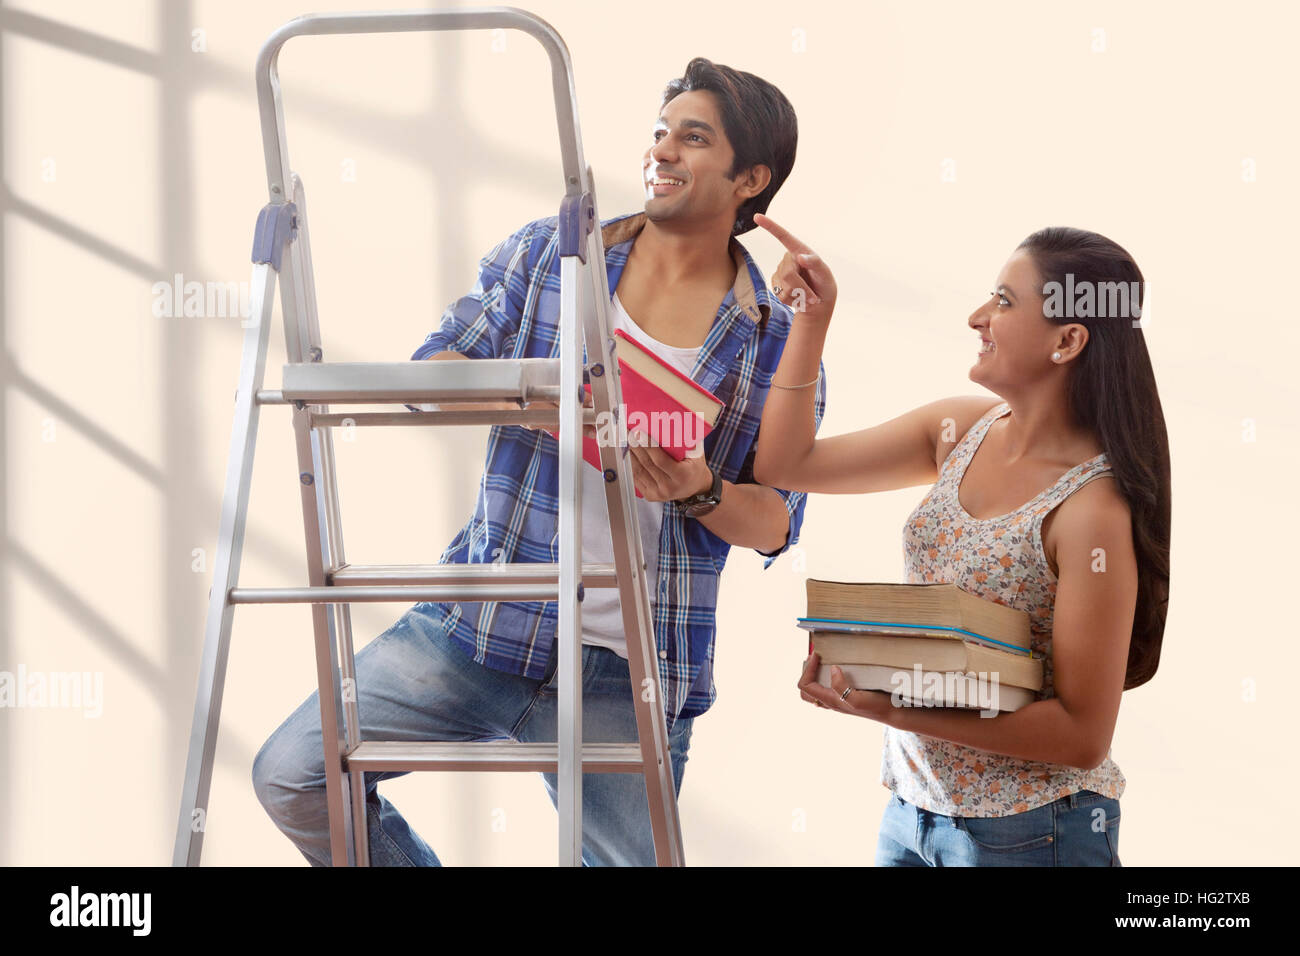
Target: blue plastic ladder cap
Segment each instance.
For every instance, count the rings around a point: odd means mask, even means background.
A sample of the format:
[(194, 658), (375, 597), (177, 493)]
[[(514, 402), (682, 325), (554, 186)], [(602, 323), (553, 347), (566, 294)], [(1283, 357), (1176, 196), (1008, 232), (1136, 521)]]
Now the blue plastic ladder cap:
[(252, 263), (257, 264), (269, 263), (276, 272), (280, 271), (283, 251), (287, 241), (292, 239), (296, 230), (296, 204), (290, 203), (269, 203), (260, 210), (256, 226), (252, 255)]

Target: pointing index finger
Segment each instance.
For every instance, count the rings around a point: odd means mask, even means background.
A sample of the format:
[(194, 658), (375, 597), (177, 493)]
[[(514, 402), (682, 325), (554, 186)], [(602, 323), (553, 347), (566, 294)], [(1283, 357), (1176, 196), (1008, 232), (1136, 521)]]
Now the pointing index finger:
[(755, 214), (753, 218), (755, 223), (769, 232), (791, 252), (795, 254), (812, 252), (810, 248), (765, 214)]

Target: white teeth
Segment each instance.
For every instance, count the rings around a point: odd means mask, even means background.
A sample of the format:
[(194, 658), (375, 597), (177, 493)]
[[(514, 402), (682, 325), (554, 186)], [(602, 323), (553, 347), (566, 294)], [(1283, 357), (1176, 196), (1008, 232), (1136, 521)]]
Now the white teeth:
[(981, 344), (980, 354), (993, 351), (995, 347), (991, 341), (986, 341)]
[(684, 181), (669, 178), (657, 177), (653, 181), (653, 185), (683, 185)]

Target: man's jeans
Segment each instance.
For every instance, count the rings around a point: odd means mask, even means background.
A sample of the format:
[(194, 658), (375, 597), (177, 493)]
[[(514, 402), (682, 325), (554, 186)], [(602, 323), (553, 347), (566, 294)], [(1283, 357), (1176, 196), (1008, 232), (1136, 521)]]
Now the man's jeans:
[(952, 816), (926, 811), (892, 793), (884, 811), (875, 858), (876, 866), (1121, 866), (1118, 851), (1120, 816), (1119, 800), (1084, 789), (1029, 811), (993, 818)]
[[(557, 734), (557, 661), (553, 649), (544, 678), (530, 679), (480, 665), (442, 632), (436, 604), (415, 604), (388, 630), (356, 654), (357, 693), (362, 739), (459, 741), (509, 738), (525, 742), (554, 742)], [(275, 823), (314, 866), (331, 865), (319, 701), (314, 691), (263, 745), (254, 762), (252, 773), (256, 794)], [(587, 865), (652, 865), (656, 861), (642, 774), (583, 774), (583, 862)], [(583, 735), (586, 742), (636, 742), (637, 734), (628, 662), (604, 647), (582, 646)], [(365, 773), (370, 862), (374, 866), (441, 865), (436, 855), (377, 790), (377, 783), (403, 771)], [(679, 793), (693, 721), (689, 716), (672, 722), (669, 739), (675, 786)], [(555, 774), (542, 774), (553, 804), (557, 802)]]

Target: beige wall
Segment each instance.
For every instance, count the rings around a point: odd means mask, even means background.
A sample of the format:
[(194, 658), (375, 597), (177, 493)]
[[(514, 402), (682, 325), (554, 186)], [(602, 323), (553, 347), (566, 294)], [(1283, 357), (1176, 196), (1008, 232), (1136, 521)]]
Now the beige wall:
[[(979, 392), (967, 379), (976, 344), (965, 323), (1016, 242), (1043, 224), (1072, 224), (1106, 233), (1133, 252), (1153, 288), (1148, 335), (1170, 433), (1175, 477), (1172, 596), (1161, 671), (1151, 685), (1124, 696), (1112, 753), (1127, 776), (1121, 851), (1125, 864), (1276, 864), (1294, 858), (1297, 837), (1266, 813), (1300, 784), (1292, 754), (1295, 626), (1279, 623), (1265, 595), (1290, 593), (1296, 518), (1288, 469), (1296, 465), (1296, 305), (1267, 291), (1294, 270), (1297, 186), (1290, 44), (1300, 18), (1285, 4), (790, 3), (696, 3), (666, 17), (642, 5), (534, 0), (526, 5), (559, 29), (574, 59), (587, 153), (604, 217), (639, 209), (638, 165), (663, 84), (697, 54), (761, 74), (784, 89), (800, 115), (799, 162), (770, 211), (828, 259), (842, 288), (827, 358), (829, 401), (823, 436), (871, 425), (943, 395)], [(0, 710), (0, 863), (155, 864), (170, 861), (209, 582), (191, 555), (215, 542), (241, 331), (236, 318), (156, 318), (150, 309), (155, 281), (245, 281), (252, 226), (266, 193), (252, 76), (258, 46), (275, 27), (306, 9), (350, 9), (364, 0), (0, 2), (3, 156), (3, 565), (0, 570), (0, 669), (101, 672), (103, 716), (62, 709)], [(292, 162), (307, 183), (326, 359), (387, 360), (407, 357), (450, 301), (468, 289), (478, 257), (523, 221), (555, 213), (561, 190), (544, 55), (528, 37), (477, 35), (295, 40), (280, 59)], [(806, 577), (901, 581), (900, 526), (924, 489), (866, 497), (812, 497), (801, 545), (764, 572), (754, 552), (733, 552), (718, 609), (718, 703), (696, 726), (681, 802), (688, 860), (699, 865), (869, 863), (886, 792), (878, 782), (881, 727), (810, 708), (793, 689), (806, 643), (794, 626)], [(248, 772), (259, 743), (313, 687), (309, 609), (297, 606), (238, 610), (204, 858), (207, 864), (302, 864), (254, 800)], [(486, 431), (373, 429), (338, 447), (349, 557), (357, 563), (433, 561), (471, 510)], [(556, 815), (535, 776), (408, 776), (383, 787), (448, 864), (553, 863)], [(303, 582), (304, 554), (288, 413), (264, 411), (242, 584)], [(361, 642), (385, 630), (403, 607), (362, 604), (353, 616)], [(769, 271), (779, 248), (764, 234), (743, 241)], [(277, 383), (284, 350), (277, 312), (267, 383)]]

